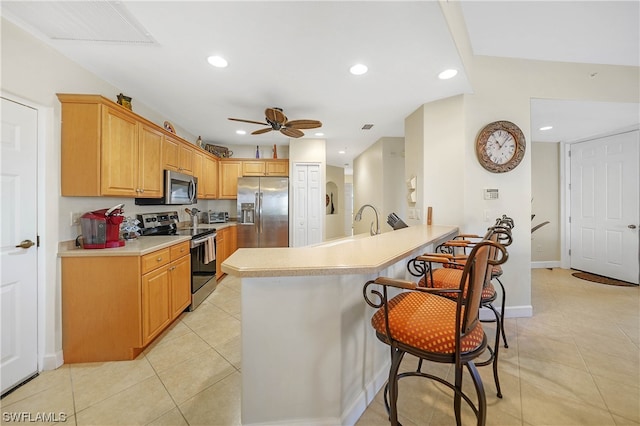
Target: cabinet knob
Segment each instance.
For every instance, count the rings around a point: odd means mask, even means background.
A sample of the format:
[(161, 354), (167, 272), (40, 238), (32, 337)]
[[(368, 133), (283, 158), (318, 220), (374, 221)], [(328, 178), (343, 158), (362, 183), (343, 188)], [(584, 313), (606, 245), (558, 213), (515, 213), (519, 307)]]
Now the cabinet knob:
[(158, 262), (162, 261), (162, 257), (158, 257), (157, 259), (157, 263)]

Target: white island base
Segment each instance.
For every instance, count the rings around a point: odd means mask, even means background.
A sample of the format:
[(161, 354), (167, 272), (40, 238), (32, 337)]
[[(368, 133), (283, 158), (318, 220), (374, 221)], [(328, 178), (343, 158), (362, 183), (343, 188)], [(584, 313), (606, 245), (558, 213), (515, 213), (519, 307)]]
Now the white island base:
[(456, 226), (423, 226), (411, 227), (371, 237), (355, 236), (311, 247), (297, 248), (240, 249), (223, 263), (223, 272), (240, 277), (242, 289), (242, 424), (258, 424), (353, 425), (387, 380), (390, 357), (388, 346), (379, 342), (370, 324), (373, 311), (364, 300), (362, 290), (366, 281), (381, 276), (410, 279), (405, 265), (409, 259), (431, 250), (440, 242), (450, 238), (458, 232)]

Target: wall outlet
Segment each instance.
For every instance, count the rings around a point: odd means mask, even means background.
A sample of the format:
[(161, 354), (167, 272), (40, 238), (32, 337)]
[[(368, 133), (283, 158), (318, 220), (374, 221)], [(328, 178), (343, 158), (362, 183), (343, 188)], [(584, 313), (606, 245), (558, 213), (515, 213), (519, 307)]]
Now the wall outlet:
[(70, 226), (79, 226), (80, 224), (80, 218), (82, 215), (82, 213), (71, 212), (70, 215)]
[(412, 208), (408, 209), (408, 218), (411, 219), (415, 219), (416, 213), (416, 209)]

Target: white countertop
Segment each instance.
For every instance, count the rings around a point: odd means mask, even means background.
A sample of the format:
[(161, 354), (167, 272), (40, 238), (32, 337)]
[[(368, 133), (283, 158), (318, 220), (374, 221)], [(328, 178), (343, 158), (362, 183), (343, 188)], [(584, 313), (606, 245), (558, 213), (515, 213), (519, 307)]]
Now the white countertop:
[(312, 246), (297, 248), (241, 248), (223, 262), (222, 271), (231, 275), (243, 277), (293, 276), (318, 275), (360, 274), (374, 273), (404, 257), (409, 253), (424, 245), (450, 237), (457, 233), (458, 228), (453, 226), (418, 225), (374, 236), (363, 234), (330, 241)]
[[(59, 242), (58, 257), (84, 257), (107, 256), (141, 256), (182, 242), (191, 240), (191, 236), (180, 236), (170, 235), (168, 236), (142, 236), (132, 240), (125, 240), (125, 246), (116, 248), (96, 249), (84, 249), (75, 247), (75, 240)], [(199, 224), (197, 228), (220, 229), (236, 225), (235, 221), (226, 223), (208, 224)]]

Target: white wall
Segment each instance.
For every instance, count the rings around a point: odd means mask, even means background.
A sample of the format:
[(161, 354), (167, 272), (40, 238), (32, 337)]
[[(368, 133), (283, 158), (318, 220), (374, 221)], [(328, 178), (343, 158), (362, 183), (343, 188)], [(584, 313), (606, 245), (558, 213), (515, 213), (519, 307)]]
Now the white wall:
[(535, 216), (531, 223), (532, 227), (546, 221), (551, 222), (531, 234), (531, 241), (532, 263), (546, 267), (551, 261), (558, 265), (561, 259), (560, 252), (560, 187), (559, 164), (560, 158), (559, 143), (539, 143), (533, 142), (531, 146), (532, 158), (532, 212)]
[(345, 181), (344, 168), (332, 166), (326, 166), (326, 180), (327, 184), (332, 183), (336, 185), (336, 190), (333, 194), (333, 199), (335, 210), (334, 214), (327, 212), (326, 217), (325, 236), (325, 240), (347, 236), (344, 227), (344, 217), (346, 209), (344, 196), (345, 192)]
[[(406, 212), (406, 186), (404, 176), (404, 138), (381, 138), (354, 159), (353, 168), (354, 213), (365, 204), (372, 204), (379, 213), (379, 224), (381, 232), (389, 232), (393, 230), (386, 222), (387, 215), (394, 211), (402, 218)], [(375, 213), (368, 207), (363, 211), (362, 220), (354, 223), (353, 234), (369, 233), (372, 221), (375, 227)]]

